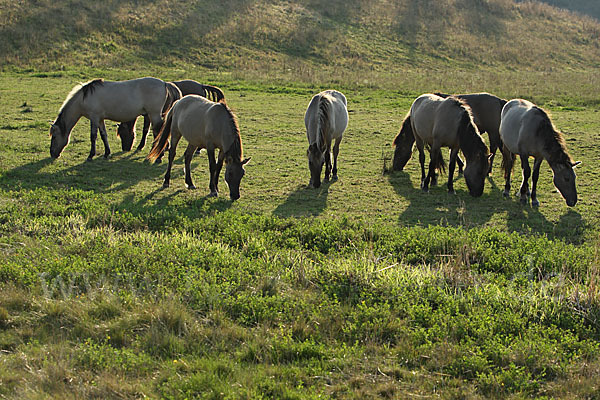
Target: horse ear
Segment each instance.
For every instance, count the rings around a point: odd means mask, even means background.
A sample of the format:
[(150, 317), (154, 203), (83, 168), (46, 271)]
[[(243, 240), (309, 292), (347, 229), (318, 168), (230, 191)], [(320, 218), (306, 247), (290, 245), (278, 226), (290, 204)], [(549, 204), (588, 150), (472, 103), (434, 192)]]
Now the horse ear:
[(571, 164), (572, 168), (574, 168), (583, 162), (579, 161), (576, 161), (578, 162), (575, 162)]
[(241, 162), (241, 165), (244, 165), (248, 163), (251, 159), (251, 157), (249, 157), (245, 159)]

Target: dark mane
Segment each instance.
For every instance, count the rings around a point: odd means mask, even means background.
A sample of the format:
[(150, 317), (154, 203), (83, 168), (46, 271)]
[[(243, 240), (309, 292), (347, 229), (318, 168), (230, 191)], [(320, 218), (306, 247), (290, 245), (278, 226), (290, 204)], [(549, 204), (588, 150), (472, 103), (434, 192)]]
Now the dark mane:
[(477, 156), (479, 154), (483, 154), (487, 155), (488, 151), (486, 144), (481, 137), (477, 128), (473, 120), (471, 108), (467, 105), (465, 101), (455, 96), (450, 96), (444, 101), (451, 101), (458, 107), (462, 108), (462, 114), (458, 132), (460, 149), (467, 159)]
[(228, 106), (224, 101), (218, 104), (220, 104), (227, 113), (230, 121), (231, 128), (234, 138), (233, 142), (229, 149), (224, 154), (233, 158), (233, 162), (241, 162), (243, 155), (243, 151), (241, 139), (238, 122), (236, 117)]
[(84, 100), (87, 95), (91, 95), (98, 86), (102, 86), (104, 84), (104, 80), (100, 78), (91, 81), (82, 86), (80, 90), (82, 91)]
[(556, 163), (571, 163), (573, 162), (566, 149), (565, 141), (561, 133), (555, 129), (546, 111), (534, 105), (533, 109), (537, 111), (541, 118), (541, 121), (536, 132), (536, 137), (543, 142), (543, 148), (549, 155), (549, 162)]

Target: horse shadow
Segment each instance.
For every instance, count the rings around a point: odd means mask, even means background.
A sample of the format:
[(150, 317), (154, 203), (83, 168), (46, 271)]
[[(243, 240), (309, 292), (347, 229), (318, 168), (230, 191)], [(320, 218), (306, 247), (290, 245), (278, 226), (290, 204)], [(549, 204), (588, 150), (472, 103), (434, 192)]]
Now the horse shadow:
[(275, 209), (271, 214), (281, 217), (296, 217), (317, 216), (321, 214), (327, 205), (327, 199), (330, 187), (337, 181), (323, 181), (319, 188), (312, 188), (306, 185), (298, 185), (294, 191), (288, 196), (286, 200)]
[[(134, 186), (142, 180), (154, 180), (164, 173), (164, 168), (147, 162), (140, 162), (144, 156), (139, 154), (128, 154), (118, 159), (105, 159), (98, 157), (91, 161), (85, 161), (63, 168), (54, 165), (61, 162), (61, 159), (43, 158), (16, 167), (5, 172), (0, 178), (0, 187), (6, 189), (15, 189), (15, 181), (20, 189), (60, 188), (76, 187), (83, 190), (89, 190), (95, 192), (115, 192)], [(114, 155), (123, 155), (120, 151)]]
[[(422, 193), (420, 186), (415, 185), (407, 171), (388, 173), (388, 179), (397, 194), (409, 202), (408, 207), (399, 215), (399, 224), (404, 225), (432, 225), (459, 226), (469, 228), (494, 223), (493, 219), (498, 216), (505, 215), (508, 231), (528, 233), (532, 232), (545, 234), (549, 237), (574, 242), (581, 241), (586, 229), (585, 225), (580, 214), (571, 208), (561, 216), (558, 222), (549, 221), (539, 208), (529, 205), (522, 205), (516, 197), (505, 199), (502, 195), (502, 189), (497, 186), (492, 177), (488, 178), (488, 183), (492, 189), (478, 198), (471, 197), (467, 191), (455, 187), (456, 195), (447, 194), (447, 187), (445, 183), (431, 188), (429, 193)], [(463, 179), (460, 175), (456, 180)]]

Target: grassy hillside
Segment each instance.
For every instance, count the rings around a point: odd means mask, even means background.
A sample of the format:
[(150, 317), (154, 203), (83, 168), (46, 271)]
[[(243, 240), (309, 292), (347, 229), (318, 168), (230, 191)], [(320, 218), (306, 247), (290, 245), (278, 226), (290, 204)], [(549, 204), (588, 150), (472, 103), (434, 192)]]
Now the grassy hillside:
[(201, 2), (186, 0), (159, 0), (142, 5), (137, 0), (94, 2), (83, 0), (47, 0), (19, 2), (0, 0), (0, 62), (4, 67), (11, 66), (57, 69), (70, 66), (84, 67), (89, 66), (134, 69), (156, 65), (187, 69), (194, 66), (212, 69), (241, 70), (259, 70), (263, 73), (291, 70), (301, 77), (321, 68), (384, 72), (455, 68), (477, 69), (482, 68), (539, 70), (596, 68), (600, 66), (599, 24), (538, 3), (517, 3), (507, 0), (474, 1), (470, 0), (426, 1), (346, 0), (290, 2), (279, 0), (233, 0)]

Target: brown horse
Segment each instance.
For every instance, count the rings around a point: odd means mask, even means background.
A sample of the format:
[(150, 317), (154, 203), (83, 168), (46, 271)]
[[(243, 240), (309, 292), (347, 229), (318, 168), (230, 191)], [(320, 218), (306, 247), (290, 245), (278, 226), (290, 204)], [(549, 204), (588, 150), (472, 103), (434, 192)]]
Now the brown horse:
[[(453, 182), (453, 174), (459, 149), (464, 153), (467, 162), (464, 175), (470, 194), (475, 197), (481, 196), (489, 166), (489, 156), (488, 149), (473, 122), (469, 107), (461, 100), (452, 96), (445, 98), (432, 94), (423, 94), (414, 101), (408, 114), (403, 122), (401, 130), (394, 140), (396, 146), (397, 160), (406, 164), (412, 153), (412, 149), (415, 142), (419, 151), (419, 158), (421, 166), (421, 187), (423, 191), (428, 192), (430, 182), (435, 178), (435, 170), (444, 168), (440, 147), (447, 147), (451, 148), (448, 182), (448, 193), (454, 193)], [(430, 161), (428, 174), (425, 176), (425, 145), (430, 147)]]
[[(185, 182), (188, 189), (196, 189), (191, 179), (190, 166), (192, 157), (197, 148), (206, 148), (209, 161), (210, 175), (210, 196), (218, 196), (218, 182), (220, 171), (224, 161), (226, 164), (225, 179), (229, 187), (231, 200), (237, 200), (240, 196), (240, 182), (245, 173), (243, 166), (251, 159), (249, 158), (242, 160), (242, 144), (236, 117), (224, 102), (216, 103), (197, 95), (189, 95), (184, 97), (175, 104), (168, 113), (163, 127), (154, 141), (152, 150), (148, 156), (149, 160), (154, 161), (165, 150), (170, 137), (169, 160), (164, 180), (163, 187), (169, 187), (171, 170), (179, 140), (183, 137), (188, 141), (188, 146), (185, 152)], [(215, 151), (218, 147), (219, 151), (218, 161), (215, 161)]]
[[(491, 174), (492, 170), (493, 162), (497, 149), (502, 149), (502, 144), (499, 131), (502, 109), (507, 101), (488, 93), (475, 93), (473, 94), (462, 94), (454, 96), (465, 102), (471, 109), (473, 117), (473, 121), (482, 136), (486, 131), (489, 137), (491, 157), (488, 174)], [(402, 159), (394, 157), (393, 170), (402, 170), (408, 160), (402, 161)], [(459, 168), (459, 173), (462, 173), (463, 162), (458, 157), (457, 161)], [(434, 94), (444, 98), (448, 97), (451, 95), (439, 93)]]
[(115, 82), (96, 79), (73, 88), (60, 108), (58, 117), (52, 125), (50, 131), (51, 140), (50, 153), (53, 158), (57, 158), (69, 142), (72, 129), (82, 116), (88, 117), (91, 124), (91, 147), (88, 160), (92, 160), (96, 152), (96, 145), (97, 133), (99, 129), (105, 150), (104, 158), (110, 157), (110, 149), (104, 119), (120, 122), (131, 120), (144, 113), (148, 114), (152, 124), (153, 131), (157, 134), (163, 124), (162, 111), (166, 104), (170, 104), (182, 96), (176, 86), (152, 77), (131, 80)]
[[(215, 102), (220, 102), (224, 100), (224, 94), (222, 90), (217, 87), (209, 85), (205, 85), (193, 80), (182, 80), (172, 82), (181, 92), (182, 96), (193, 94), (199, 95)], [(117, 126), (117, 136), (120, 137), (123, 151), (131, 151), (135, 137), (135, 131), (136, 119), (122, 123)], [(150, 121), (147, 114), (144, 114), (142, 135), (136, 151), (140, 151), (144, 148), (150, 124)], [(168, 108), (162, 111), (167, 113)]]
[[(520, 155), (523, 172), (523, 179), (520, 191), (520, 201), (526, 205), (530, 194), (533, 206), (539, 206), (536, 190), (540, 166), (543, 160), (547, 160), (554, 174), (553, 181), (556, 188), (560, 191), (568, 206), (574, 206), (577, 202), (576, 177), (574, 169), (581, 162), (573, 162), (567, 151), (562, 134), (555, 129), (548, 115), (544, 110), (525, 100), (519, 99), (513, 99), (503, 107), (500, 134), (504, 145), (503, 150), (503, 164), (505, 172), (505, 183), (504, 196), (508, 197), (510, 193), (510, 186), (511, 174), (516, 154)], [(529, 191), (528, 179), (532, 175), (528, 160), (529, 156), (533, 156), (534, 160), (531, 191)]]

